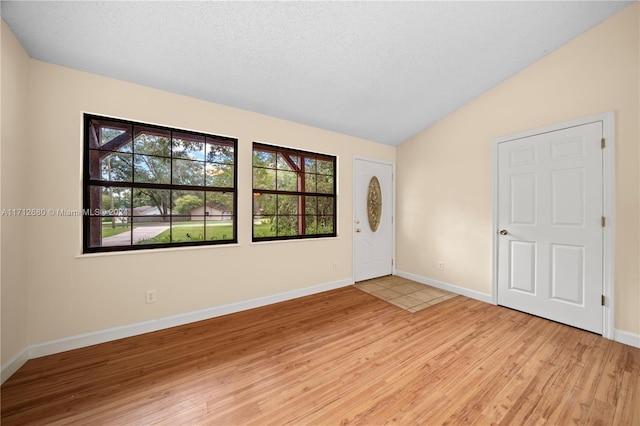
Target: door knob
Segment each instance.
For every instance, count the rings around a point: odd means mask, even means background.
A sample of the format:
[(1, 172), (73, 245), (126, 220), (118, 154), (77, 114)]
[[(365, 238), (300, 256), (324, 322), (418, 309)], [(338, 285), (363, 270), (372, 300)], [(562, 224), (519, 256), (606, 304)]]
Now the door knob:
[(356, 228), (355, 231), (355, 232), (360, 233), (361, 231), (361, 229), (360, 228)]
[(508, 235), (508, 231), (504, 229), (503, 229), (499, 231), (499, 234), (505, 236), (503, 235)]

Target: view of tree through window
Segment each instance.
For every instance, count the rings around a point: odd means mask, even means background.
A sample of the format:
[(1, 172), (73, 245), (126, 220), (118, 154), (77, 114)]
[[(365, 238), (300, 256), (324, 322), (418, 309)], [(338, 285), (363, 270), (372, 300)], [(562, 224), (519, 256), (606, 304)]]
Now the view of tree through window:
[(254, 143), (253, 148), (253, 241), (268, 240), (336, 236), (336, 157), (332, 156)]
[(236, 242), (236, 139), (198, 133), (85, 114), (84, 251), (89, 252), (204, 244)]

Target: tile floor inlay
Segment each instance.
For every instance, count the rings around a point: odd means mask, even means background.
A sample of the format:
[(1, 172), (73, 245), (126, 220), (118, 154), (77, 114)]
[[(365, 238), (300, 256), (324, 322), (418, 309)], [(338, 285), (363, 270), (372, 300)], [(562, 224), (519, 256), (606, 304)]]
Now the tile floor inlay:
[(356, 283), (355, 287), (380, 299), (413, 313), (428, 307), (452, 298), (459, 295), (453, 293), (396, 276), (386, 276)]

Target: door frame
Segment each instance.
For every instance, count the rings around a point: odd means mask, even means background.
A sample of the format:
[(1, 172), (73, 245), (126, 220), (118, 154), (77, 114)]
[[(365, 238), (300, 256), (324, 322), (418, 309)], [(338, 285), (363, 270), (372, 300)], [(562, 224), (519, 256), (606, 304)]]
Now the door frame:
[(391, 188), (392, 194), (392, 219), (391, 223), (392, 259), (392, 274), (396, 274), (396, 234), (395, 230), (396, 224), (395, 220), (396, 212), (396, 194), (395, 163), (370, 157), (354, 155), (352, 162), (352, 209), (346, 213), (350, 221), (349, 229), (351, 234), (352, 244), (352, 276), (351, 281), (355, 284), (356, 266), (356, 252), (355, 227), (354, 218), (357, 200), (356, 199), (356, 161), (362, 161), (373, 162), (391, 166), (392, 180)]
[(603, 113), (551, 125), (497, 138), (492, 141), (492, 189), (492, 222), (491, 226), (492, 238), (492, 264), (491, 279), (492, 287), (491, 302), (496, 306), (498, 302), (498, 185), (498, 145), (502, 143), (550, 132), (597, 122), (601, 122), (603, 127), (603, 136), (606, 142), (606, 146), (603, 152), (603, 214), (606, 219), (606, 225), (603, 229), (603, 294), (605, 298), (605, 303), (603, 309), (603, 337), (614, 340), (614, 309), (615, 305), (614, 292), (614, 246), (615, 224), (614, 205), (615, 131), (615, 118), (614, 111)]

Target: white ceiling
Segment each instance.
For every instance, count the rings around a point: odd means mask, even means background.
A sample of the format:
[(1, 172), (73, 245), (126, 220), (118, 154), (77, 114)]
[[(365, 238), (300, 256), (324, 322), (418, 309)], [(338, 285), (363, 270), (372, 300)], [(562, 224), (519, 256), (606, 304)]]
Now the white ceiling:
[(199, 2), (167, 1), (161, 2), (1, 1), (1, 15), (32, 58), (290, 120), (395, 146), (615, 13), (633, 2), (599, 1), (471, 2), (452, 1), (376, 2)]

